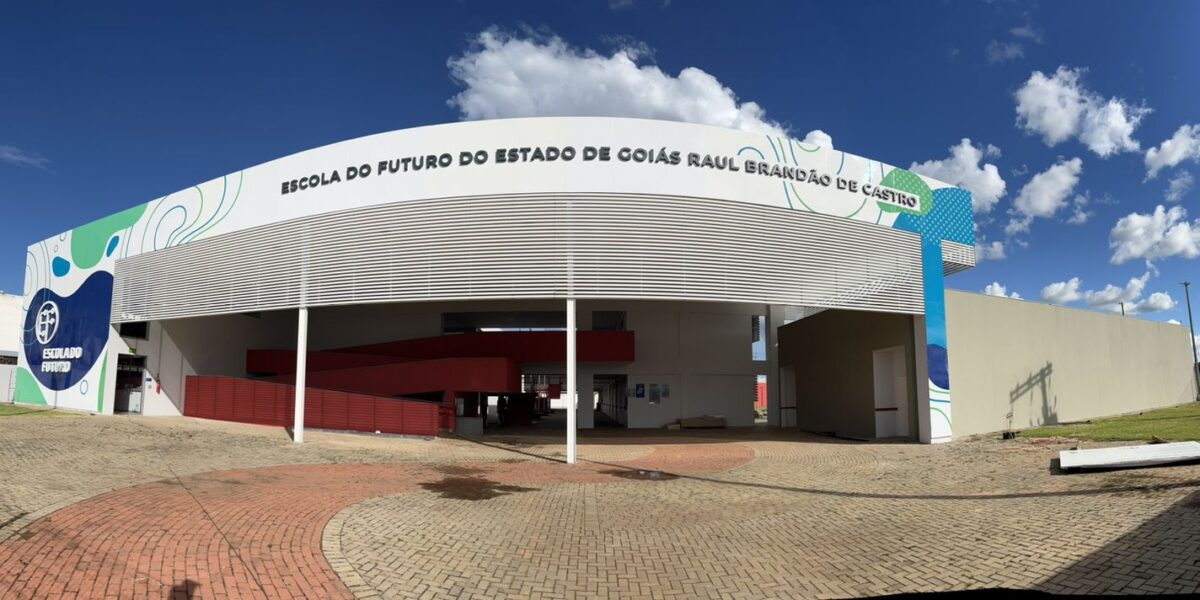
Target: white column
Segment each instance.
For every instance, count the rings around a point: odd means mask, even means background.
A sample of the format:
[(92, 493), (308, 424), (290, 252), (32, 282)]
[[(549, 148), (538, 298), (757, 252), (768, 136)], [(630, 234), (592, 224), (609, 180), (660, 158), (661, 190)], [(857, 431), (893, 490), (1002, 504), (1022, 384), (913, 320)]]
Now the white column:
[[(779, 368), (778, 327), (782, 326), (785, 315), (785, 307), (781, 305), (767, 305), (762, 334), (764, 338), (767, 362), (766, 366), (767, 390), (767, 415), (768, 425), (774, 427), (780, 427), (785, 425), (782, 414), (780, 370)], [(795, 415), (790, 415), (789, 419), (794, 419)]]
[(304, 414), (306, 375), (306, 355), (308, 320), (308, 309), (301, 306), (298, 310), (298, 323), (296, 357), (295, 386), (295, 408), (293, 434), (294, 443), (303, 443), (304, 425)]
[(578, 400), (576, 374), (576, 306), (573, 297), (566, 300), (566, 388), (565, 392), (567, 400), (567, 464), (574, 464), (576, 460), (577, 408)]

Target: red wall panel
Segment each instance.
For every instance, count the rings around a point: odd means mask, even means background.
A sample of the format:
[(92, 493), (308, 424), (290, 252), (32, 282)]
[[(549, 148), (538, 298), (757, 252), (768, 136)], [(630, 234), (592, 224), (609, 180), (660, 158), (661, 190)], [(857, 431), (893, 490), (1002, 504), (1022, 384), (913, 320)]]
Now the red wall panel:
[(357, 394), (349, 394), (347, 400), (347, 424), (346, 429), (357, 431), (370, 432), (375, 431), (375, 398)]
[[(437, 436), (439, 429), (438, 424), (441, 407), (435, 403), (399, 398), (389, 398), (308, 387), (306, 391), (305, 418), (306, 427), (429, 436)], [(185, 381), (185, 415), (204, 418), (278, 426), (292, 426), (294, 412), (294, 387), (270, 382), (214, 376), (188, 376)]]
[[(306, 361), (308, 373), (420, 360), (491, 357), (512, 359), (518, 363), (539, 362), (561, 362), (565, 360), (565, 332), (489, 332), (441, 336), (361, 346), (321, 352), (309, 352)], [(629, 362), (635, 360), (635, 337), (632, 331), (578, 331), (577, 336), (577, 361), (582, 362)], [(247, 351), (247, 372), (265, 375), (295, 373), (295, 350), (262, 349)]]

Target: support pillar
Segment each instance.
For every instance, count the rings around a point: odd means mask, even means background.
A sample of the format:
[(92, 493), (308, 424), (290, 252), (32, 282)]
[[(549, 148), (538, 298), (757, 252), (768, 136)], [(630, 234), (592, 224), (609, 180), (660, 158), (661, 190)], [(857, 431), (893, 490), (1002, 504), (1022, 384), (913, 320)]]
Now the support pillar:
[(296, 354), (294, 414), (293, 437), (294, 442), (303, 443), (304, 428), (305, 402), (306, 368), (308, 316), (308, 307), (299, 307), (298, 312), (298, 321)]
[(576, 300), (570, 297), (566, 302), (566, 388), (564, 392), (567, 400), (567, 463), (573, 465), (576, 461), (576, 446), (578, 397), (576, 363)]
[(924, 321), (923, 335), (916, 335), (918, 398), (918, 409), (922, 414), (918, 422), (924, 426), (919, 431), (920, 441), (927, 443), (939, 443), (952, 441), (952, 420), (948, 357), (948, 346), (946, 322), (944, 281), (941, 240), (923, 236), (921, 243), (925, 318), (913, 322)]
[(772, 427), (794, 426), (795, 415), (791, 415), (791, 422), (785, 423), (782, 415), (780, 370), (779, 365), (778, 328), (784, 324), (785, 314), (785, 307), (781, 305), (767, 305), (762, 334), (766, 355), (767, 416), (768, 425)]

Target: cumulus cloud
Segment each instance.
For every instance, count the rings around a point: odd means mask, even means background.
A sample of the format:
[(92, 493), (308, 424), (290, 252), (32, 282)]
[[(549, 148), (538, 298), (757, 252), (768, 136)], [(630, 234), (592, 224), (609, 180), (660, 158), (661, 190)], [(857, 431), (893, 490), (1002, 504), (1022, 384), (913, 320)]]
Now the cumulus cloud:
[(1109, 245), (1113, 252), (1110, 261), (1117, 265), (1133, 259), (1153, 260), (1178, 256), (1189, 258), (1200, 256), (1200, 222), (1188, 222), (1187, 211), (1181, 206), (1173, 206), (1169, 210), (1159, 204), (1151, 214), (1131, 213), (1119, 219), (1110, 232)]
[(1017, 124), (1028, 133), (1039, 135), (1049, 147), (1075, 137), (1097, 155), (1105, 157), (1121, 152), (1138, 151), (1141, 145), (1132, 136), (1142, 119), (1152, 111), (1144, 105), (1134, 105), (1115, 97), (1107, 99), (1083, 85), (1082, 76), (1085, 70), (1061, 66), (1050, 76), (1036, 70), (1015, 94), (1017, 118)]
[(1081, 282), (1078, 277), (1074, 277), (1066, 281), (1052, 283), (1046, 286), (1042, 289), (1040, 297), (1044, 301), (1055, 304), (1064, 304), (1076, 301), (1082, 298), (1079, 292)]
[(949, 157), (941, 160), (931, 160), (921, 163), (912, 163), (910, 170), (966, 189), (972, 193), (972, 203), (974, 211), (978, 214), (988, 213), (1006, 192), (1006, 184), (994, 164), (980, 164), (986, 158), (1000, 157), (1000, 149), (990, 144), (975, 147), (968, 138), (963, 138), (959, 144), (949, 148)]
[(1184, 124), (1173, 135), (1158, 146), (1148, 149), (1144, 158), (1148, 179), (1154, 178), (1161, 169), (1175, 166), (1186, 160), (1200, 163), (1200, 124)]
[(1067, 160), (1061, 160), (1046, 170), (1033, 176), (1029, 182), (1021, 189), (1013, 203), (1012, 217), (1004, 230), (1010, 235), (1028, 231), (1034, 218), (1051, 218), (1056, 212), (1067, 204), (1067, 200), (1078, 182), (1082, 169), (1082, 161), (1078, 157)]
[(988, 295), (1016, 299), (1021, 299), (1021, 297), (1018, 293), (1014, 292), (1009, 293), (1006, 287), (998, 282), (994, 282), (984, 287), (983, 292)]
[(988, 62), (993, 64), (1007, 62), (1024, 56), (1024, 50), (1022, 45), (1016, 42), (1002, 42), (992, 39), (985, 49), (985, 54)]
[(1169, 310), (1175, 307), (1175, 301), (1166, 292), (1155, 292), (1143, 298), (1143, 293), (1154, 272), (1149, 270), (1139, 277), (1131, 278), (1124, 286), (1106, 285), (1103, 289), (1080, 291), (1081, 281), (1077, 276), (1067, 281), (1056, 282), (1044, 287), (1041, 293), (1041, 300), (1055, 304), (1065, 304), (1082, 300), (1091, 308), (1116, 313), (1122, 312), (1122, 305), (1125, 314), (1142, 314)]
[(1145, 299), (1135, 304), (1132, 309), (1131, 314), (1141, 314), (1164, 311), (1174, 309), (1177, 303), (1172, 299), (1168, 293), (1162, 292), (1154, 292)]
[(1141, 296), (1152, 274), (1148, 271), (1140, 277), (1131, 278), (1124, 288), (1109, 284), (1099, 291), (1090, 290), (1083, 293), (1083, 298), (1090, 307), (1117, 312), (1121, 310), (1120, 306), (1121, 302), (1127, 304), (1126, 311), (1131, 310), (1136, 300)]
[(976, 259), (978, 263), (987, 260), (1001, 260), (1006, 258), (1006, 252), (1004, 244), (999, 241), (994, 241), (989, 243), (984, 240), (976, 241)]
[(0, 145), (0, 163), (6, 164), (18, 167), (25, 167), (43, 169), (48, 168), (50, 161), (45, 157), (33, 152), (27, 151), (17, 147), (9, 145)]
[(809, 131), (802, 141), (808, 144), (814, 144), (826, 148), (832, 148), (833, 144), (831, 136), (820, 129)]
[(1072, 202), (1073, 211), (1071, 216), (1067, 221), (1068, 224), (1082, 225), (1086, 223), (1095, 212), (1086, 210), (1091, 201), (1090, 192), (1086, 191), (1082, 194), (1076, 195)]
[(571, 47), (558, 36), (541, 39), (516, 37), (493, 28), (480, 33), (470, 49), (448, 61), (451, 78), (465, 88), (447, 102), (467, 120), (536, 116), (617, 116), (650, 118), (707, 124), (773, 135), (787, 135), (786, 126), (767, 118), (763, 109), (752, 101), (740, 102), (734, 92), (709, 73), (694, 67), (685, 68), (676, 75), (665, 73), (655, 65), (638, 63), (645, 53), (637, 48), (621, 47), (609, 55)]
[(1167, 201), (1172, 202), (1179, 202), (1192, 188), (1194, 184), (1194, 177), (1187, 171), (1179, 171), (1175, 176), (1168, 180), (1168, 186), (1165, 196)]

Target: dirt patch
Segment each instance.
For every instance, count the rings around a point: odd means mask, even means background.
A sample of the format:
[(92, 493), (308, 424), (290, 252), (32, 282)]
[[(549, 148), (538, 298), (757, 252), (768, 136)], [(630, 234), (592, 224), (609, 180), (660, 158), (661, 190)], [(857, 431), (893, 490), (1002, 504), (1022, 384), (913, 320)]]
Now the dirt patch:
[(433, 470), (449, 476), (465, 477), (480, 474), (484, 472), (482, 468), (457, 465), (439, 465), (432, 467)]
[(479, 477), (447, 477), (439, 481), (420, 484), (423, 489), (439, 494), (441, 498), (475, 501), (487, 500), (514, 493), (537, 491), (537, 488), (501, 484), (497, 482)]
[(601, 471), (601, 473), (625, 479), (643, 481), (664, 481), (678, 479), (680, 476), (670, 473), (653, 470), (629, 469), (616, 469), (612, 470)]

